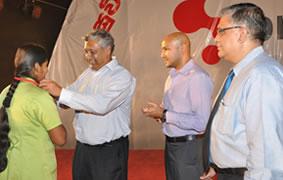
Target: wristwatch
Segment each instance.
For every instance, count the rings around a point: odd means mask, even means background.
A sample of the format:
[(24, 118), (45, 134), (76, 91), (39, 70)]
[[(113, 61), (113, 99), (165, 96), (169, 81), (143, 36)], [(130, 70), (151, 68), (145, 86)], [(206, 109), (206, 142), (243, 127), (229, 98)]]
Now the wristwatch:
[(166, 114), (167, 110), (165, 109), (164, 108), (162, 115), (160, 119), (162, 122), (166, 122)]

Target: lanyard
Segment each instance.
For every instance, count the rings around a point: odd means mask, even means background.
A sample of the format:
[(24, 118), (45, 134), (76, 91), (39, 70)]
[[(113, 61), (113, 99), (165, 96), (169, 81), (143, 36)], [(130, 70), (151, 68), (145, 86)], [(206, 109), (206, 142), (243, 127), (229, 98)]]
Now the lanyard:
[(37, 82), (33, 80), (25, 79), (17, 77), (14, 77), (15, 80), (23, 81), (30, 82), (36, 85), (37, 86), (40, 84), (38, 83)]

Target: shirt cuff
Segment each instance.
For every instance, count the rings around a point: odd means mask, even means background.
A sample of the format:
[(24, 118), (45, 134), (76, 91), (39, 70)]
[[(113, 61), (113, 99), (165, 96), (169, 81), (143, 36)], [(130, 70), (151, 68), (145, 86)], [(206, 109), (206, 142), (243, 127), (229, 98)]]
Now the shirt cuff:
[(73, 98), (73, 92), (67, 89), (63, 88), (62, 89), (62, 90), (58, 100), (59, 103), (67, 105), (68, 103), (69, 101), (70, 103), (72, 96)]
[(172, 123), (172, 119), (173, 120), (176, 118), (175, 113), (174, 113), (167, 111), (166, 114), (166, 123)]

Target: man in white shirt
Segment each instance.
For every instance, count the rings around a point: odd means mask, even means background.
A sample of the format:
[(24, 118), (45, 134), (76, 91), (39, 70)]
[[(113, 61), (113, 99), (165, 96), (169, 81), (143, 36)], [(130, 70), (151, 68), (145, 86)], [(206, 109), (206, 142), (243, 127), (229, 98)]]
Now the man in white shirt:
[(49, 80), (44, 80), (40, 82), (40, 87), (48, 91), (53, 96), (58, 98), (58, 103), (62, 104), (76, 110), (75, 118), (73, 123), (76, 134), (77, 143), (74, 156), (73, 165), (73, 180), (127, 180), (128, 154), (129, 147), (128, 136), (130, 133), (130, 120), (132, 96), (134, 91), (136, 82), (134, 77), (111, 56), (114, 49), (114, 40), (110, 33), (103, 30), (97, 30), (86, 35), (85, 40), (85, 57), (90, 65), (78, 78), (73, 84), (66, 88), (61, 87), (53, 81)]
[(254, 4), (248, 3), (239, 3), (223, 9), (221, 12), (221, 17), (218, 27), (218, 33), (215, 39), (218, 49), (218, 56), (234, 64), (232, 70), (234, 74), (231, 84), (223, 98), (216, 105), (220, 105), (214, 116), (211, 117), (210, 157), (211, 167), (207, 173), (200, 178), (206, 180), (213, 178), (215, 171), (218, 172), (218, 180), (276, 180), (283, 179), (283, 91), (283, 69), (281, 65), (269, 55), (265, 53), (262, 46), (266, 36), (266, 19), (262, 10)]

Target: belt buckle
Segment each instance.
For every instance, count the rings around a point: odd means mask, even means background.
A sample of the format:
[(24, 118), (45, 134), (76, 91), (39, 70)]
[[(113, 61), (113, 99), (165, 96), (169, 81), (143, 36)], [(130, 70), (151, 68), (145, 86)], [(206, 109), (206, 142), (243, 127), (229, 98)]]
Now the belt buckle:
[(175, 137), (173, 137), (169, 138), (173, 141), (171, 142), (178, 142), (177, 138)]
[(187, 135), (187, 140), (190, 141), (195, 139), (194, 135)]
[(197, 136), (195, 135), (187, 135), (187, 141), (189, 141), (197, 139)]

